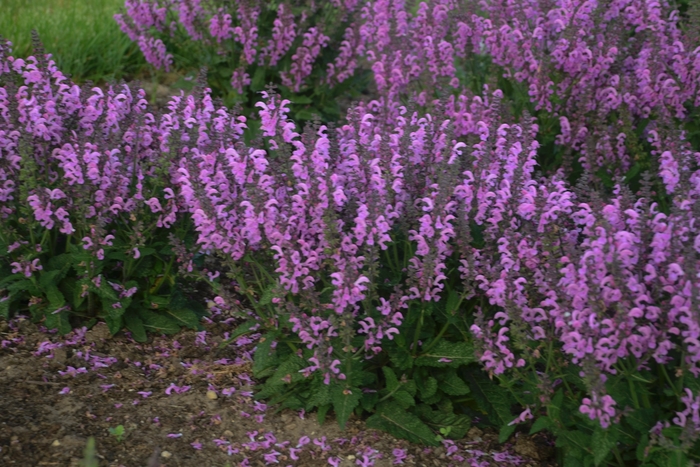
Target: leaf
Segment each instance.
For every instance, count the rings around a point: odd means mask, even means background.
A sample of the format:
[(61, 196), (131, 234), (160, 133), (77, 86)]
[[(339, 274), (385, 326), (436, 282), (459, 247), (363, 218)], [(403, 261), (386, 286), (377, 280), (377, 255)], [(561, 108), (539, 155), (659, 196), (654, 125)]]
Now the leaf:
[(52, 285), (46, 289), (46, 296), (49, 301), (50, 305), (49, 313), (58, 309), (65, 305), (65, 299), (63, 295), (56, 285)]
[(19, 292), (25, 292), (25, 291), (34, 296), (40, 296), (41, 292), (31, 280), (27, 279), (23, 279), (16, 282), (12, 283), (5, 287), (7, 291), (11, 294)]
[(387, 366), (382, 366), (382, 370), (384, 374), (386, 382), (386, 389), (390, 392), (395, 390), (399, 386), (399, 382), (394, 372), (391, 368)]
[(505, 443), (510, 437), (514, 432), (516, 428), (516, 425), (502, 425), (499, 431), (499, 435), (498, 442), (501, 444)]
[(470, 368), (471, 371), (465, 369), (462, 373), (462, 377), (469, 385), (471, 393), (481, 410), (486, 413), (491, 421), (499, 427), (506, 425), (512, 421), (514, 417), (510, 409), (512, 402), (511, 396), (506, 390), (487, 378), (482, 370), (474, 368)]
[(265, 67), (257, 67), (251, 81), (250, 89), (255, 92), (262, 91), (266, 83), (265, 82)]
[(393, 394), (392, 397), (399, 406), (404, 409), (407, 409), (415, 405), (415, 401), (413, 397), (405, 390), (399, 390)]
[(272, 302), (273, 294), (273, 290), (274, 286), (270, 285), (264, 290), (259, 302), (260, 305), (265, 306), (271, 303)]
[(332, 405), (329, 403), (319, 407), (317, 414), (317, 420), (320, 425), (322, 425), (325, 421), (326, 416), (329, 410), (331, 409)]
[(433, 349), (426, 353), (422, 354), (415, 360), (415, 366), (446, 367), (456, 367), (469, 364), (475, 361), (473, 349), (471, 345), (466, 342), (459, 342), (455, 343), (441, 340)]
[(469, 386), (459, 377), (454, 369), (450, 369), (449, 371), (438, 376), (440, 382), (439, 387), (445, 393), (452, 396), (459, 396), (468, 394), (470, 391)]
[(421, 404), (414, 409), (414, 413), (430, 426), (434, 430), (445, 429), (449, 429), (449, 435), (445, 437), (452, 439), (462, 439), (471, 426), (471, 419), (467, 415), (451, 413), (447, 414), (443, 411), (432, 410), (427, 404)]
[(556, 390), (556, 392), (549, 405), (547, 409), (547, 413), (551, 420), (555, 421), (561, 419), (561, 409), (562, 407), (564, 394), (562, 389)]
[(275, 363), (274, 361), (272, 349), (272, 344), (279, 335), (279, 331), (273, 331), (268, 333), (260, 339), (258, 344), (257, 344), (254, 356), (253, 371), (254, 376), (258, 377), (265, 370)]
[(355, 407), (357, 407), (362, 396), (362, 391), (358, 388), (349, 388), (339, 384), (336, 384), (331, 387), (331, 398), (338, 423), (340, 428), (344, 430), (347, 422)]
[(144, 310), (139, 310), (138, 315), (141, 319), (146, 330), (154, 333), (163, 334), (174, 334), (180, 331), (180, 327), (169, 318), (158, 313), (159, 312)]
[(532, 426), (530, 430), (530, 435), (534, 434), (540, 431), (545, 430), (553, 431), (554, 426), (550, 418), (544, 416), (536, 419)]
[(647, 455), (646, 449), (649, 444), (649, 438), (648, 433), (644, 433), (638, 443), (636, 450), (636, 456), (637, 460), (642, 461), (646, 460)]
[(289, 355), (277, 368), (273, 375), (268, 380), (269, 384), (273, 384), (277, 386), (281, 386), (287, 384), (285, 380), (288, 375), (290, 378), (290, 382), (297, 382), (305, 378), (298, 372), (305, 367), (305, 360), (295, 355)]
[(593, 451), (593, 458), (596, 467), (600, 465), (610, 453), (611, 449), (615, 446), (619, 438), (619, 431), (609, 429), (605, 430), (599, 425), (597, 425), (593, 433), (591, 440), (591, 447)]
[(7, 320), (9, 319), (10, 309), (10, 304), (11, 300), (8, 297), (7, 299), (0, 301), (0, 318)]
[(417, 381), (418, 386), (421, 396), (421, 398), (426, 399), (430, 398), (436, 394), (438, 387), (438, 382), (434, 377), (430, 376), (425, 379)]
[(330, 385), (324, 384), (320, 376), (316, 376), (311, 383), (312, 394), (309, 399), (307, 404), (309, 410), (315, 407), (321, 407), (331, 403), (330, 389)]
[(412, 357), (409, 351), (404, 347), (399, 346), (395, 346), (395, 347), (388, 349), (387, 352), (392, 363), (395, 369), (399, 371), (404, 371), (409, 369), (413, 367), (414, 362)]
[(41, 274), (39, 281), (41, 287), (45, 290), (52, 286), (56, 287), (55, 286), (55, 282), (58, 282), (57, 277), (61, 271), (55, 269)]
[(142, 320), (136, 313), (132, 312), (127, 312), (124, 316), (124, 320), (127, 328), (132, 334), (132, 336), (136, 342), (146, 342), (147, 340), (146, 329)]
[(301, 109), (295, 113), (294, 120), (298, 122), (299, 121), (309, 121), (313, 119), (316, 114), (320, 113), (316, 110), (314, 111), (307, 109)]
[(589, 449), (591, 436), (580, 431), (568, 430), (561, 430), (556, 439), (556, 446), (564, 448), (564, 451), (576, 458), (580, 458), (584, 457)]
[(69, 313), (65, 312), (53, 313), (47, 313), (45, 316), (46, 318), (44, 323), (48, 329), (57, 329), (61, 335), (65, 335), (72, 331), (72, 328), (69, 321)]
[(291, 96), (289, 100), (294, 104), (310, 104), (313, 102), (311, 98), (307, 96), (299, 95), (294, 95), (296, 96)]
[(640, 433), (644, 434), (648, 433), (660, 417), (653, 408), (640, 408), (625, 417), (625, 421), (633, 428)]
[(417, 443), (433, 446), (438, 445), (434, 434), (430, 428), (415, 415), (409, 412), (403, 410), (395, 404), (390, 403), (381, 405), (377, 413), (367, 419), (366, 423), (367, 427), (383, 430), (395, 436)]
[(121, 330), (123, 326), (123, 321), (121, 316), (117, 317), (112, 316), (108, 315), (104, 317), (110, 333), (113, 335), (117, 334)]
[(169, 309), (165, 309), (164, 313), (171, 317), (178, 324), (183, 327), (187, 327), (191, 329), (196, 329), (199, 323), (199, 319), (196, 314), (192, 311), (188, 309), (179, 309), (175, 310)]
[(361, 406), (365, 411), (369, 412), (373, 412), (375, 407), (379, 400), (379, 396), (377, 392), (368, 393), (364, 394), (361, 400)]

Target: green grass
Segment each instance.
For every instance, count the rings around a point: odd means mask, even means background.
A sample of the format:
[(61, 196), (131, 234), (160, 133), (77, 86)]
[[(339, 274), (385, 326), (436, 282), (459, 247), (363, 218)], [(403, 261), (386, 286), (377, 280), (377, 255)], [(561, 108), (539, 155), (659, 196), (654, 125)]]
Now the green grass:
[(121, 32), (113, 17), (123, 6), (123, 0), (0, 0), (0, 36), (13, 42), (13, 56), (25, 57), (33, 54), (31, 34), (32, 29), (36, 29), (47, 53), (52, 53), (60, 70), (79, 83), (89, 79), (97, 83), (111, 80), (128, 79), (141, 74), (149, 68), (136, 44), (131, 42), (127, 36)]

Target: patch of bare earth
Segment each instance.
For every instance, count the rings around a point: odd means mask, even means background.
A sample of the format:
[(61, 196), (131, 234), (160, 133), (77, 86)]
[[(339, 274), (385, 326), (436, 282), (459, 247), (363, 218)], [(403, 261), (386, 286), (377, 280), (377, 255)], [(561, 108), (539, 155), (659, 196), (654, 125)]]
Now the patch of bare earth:
[[(466, 439), (432, 449), (423, 448), (364, 427), (362, 420), (351, 419), (345, 431), (341, 431), (333, 419), (320, 426), (315, 415), (284, 411), (278, 412), (251, 397), (255, 382), (251, 376), (250, 357), (255, 342), (244, 337), (217, 353), (217, 346), (234, 326), (220, 323), (204, 324), (206, 334), (186, 330), (175, 336), (149, 339), (148, 344), (138, 344), (125, 335), (111, 337), (102, 323), (87, 331), (79, 331), (63, 338), (44, 332), (25, 319), (11, 323), (0, 323), (0, 466), (79, 466), (88, 437), (95, 437), (100, 466), (150, 467), (279, 466), (366, 466), (387, 467), (395, 464), (395, 449), (401, 449), (403, 464), (421, 466), (550, 465), (551, 448), (539, 438), (524, 437), (513, 440), (514, 444), (498, 446), (495, 435), (473, 427)], [(121, 426), (125, 428), (121, 439), (109, 430)]]

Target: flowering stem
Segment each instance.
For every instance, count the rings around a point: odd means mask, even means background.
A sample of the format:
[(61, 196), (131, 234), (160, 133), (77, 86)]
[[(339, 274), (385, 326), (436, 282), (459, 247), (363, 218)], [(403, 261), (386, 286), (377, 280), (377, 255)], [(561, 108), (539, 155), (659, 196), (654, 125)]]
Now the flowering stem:
[(161, 287), (164, 282), (169, 275), (172, 266), (175, 258), (173, 255), (170, 260), (166, 267), (166, 269), (164, 273), (163, 278), (156, 286), (153, 292), (152, 292), (154, 295), (157, 294)]
[(439, 341), (442, 337), (446, 331), (450, 324), (449, 320), (443, 326), (436, 337), (434, 338), (426, 348), (422, 349), (422, 353), (426, 353), (434, 347)]
[(617, 446), (614, 446), (613, 451), (615, 457), (620, 466), (624, 466), (623, 467), (626, 465), (623, 459), (622, 458)]
[(670, 386), (677, 398), (680, 399), (681, 395), (676, 386), (672, 381), (666, 369), (665, 365), (659, 365), (666, 380)]
[(424, 320), (424, 315), (425, 309), (423, 303), (421, 303), (421, 309), (419, 321), (415, 331), (413, 343), (412, 350), (413, 355), (416, 355), (418, 350), (418, 342), (420, 334)]

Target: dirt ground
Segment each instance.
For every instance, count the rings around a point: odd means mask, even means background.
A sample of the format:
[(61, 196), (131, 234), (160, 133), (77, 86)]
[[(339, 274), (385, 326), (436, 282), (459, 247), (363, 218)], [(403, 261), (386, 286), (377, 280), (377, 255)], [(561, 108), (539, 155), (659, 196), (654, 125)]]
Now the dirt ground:
[[(0, 324), (0, 466), (80, 466), (88, 437), (95, 437), (99, 466), (150, 467), (288, 466), (385, 467), (398, 464), (423, 466), (554, 465), (549, 459), (552, 449), (543, 439), (521, 436), (502, 446), (497, 445), (495, 434), (473, 427), (466, 439), (438, 448), (426, 449), (364, 427), (361, 420), (351, 419), (345, 432), (341, 432), (334, 420), (329, 419), (320, 427), (315, 415), (284, 411), (278, 413), (252, 397), (255, 383), (250, 372), (250, 356), (255, 344), (254, 336), (240, 338), (219, 353), (215, 352), (225, 332), (234, 329), (233, 323), (209, 323), (204, 325), (207, 332), (184, 331), (175, 336), (148, 339), (148, 344), (138, 344), (126, 335), (111, 337), (103, 323), (60, 338), (22, 318)], [(116, 431), (120, 425), (125, 429), (121, 437)]]

